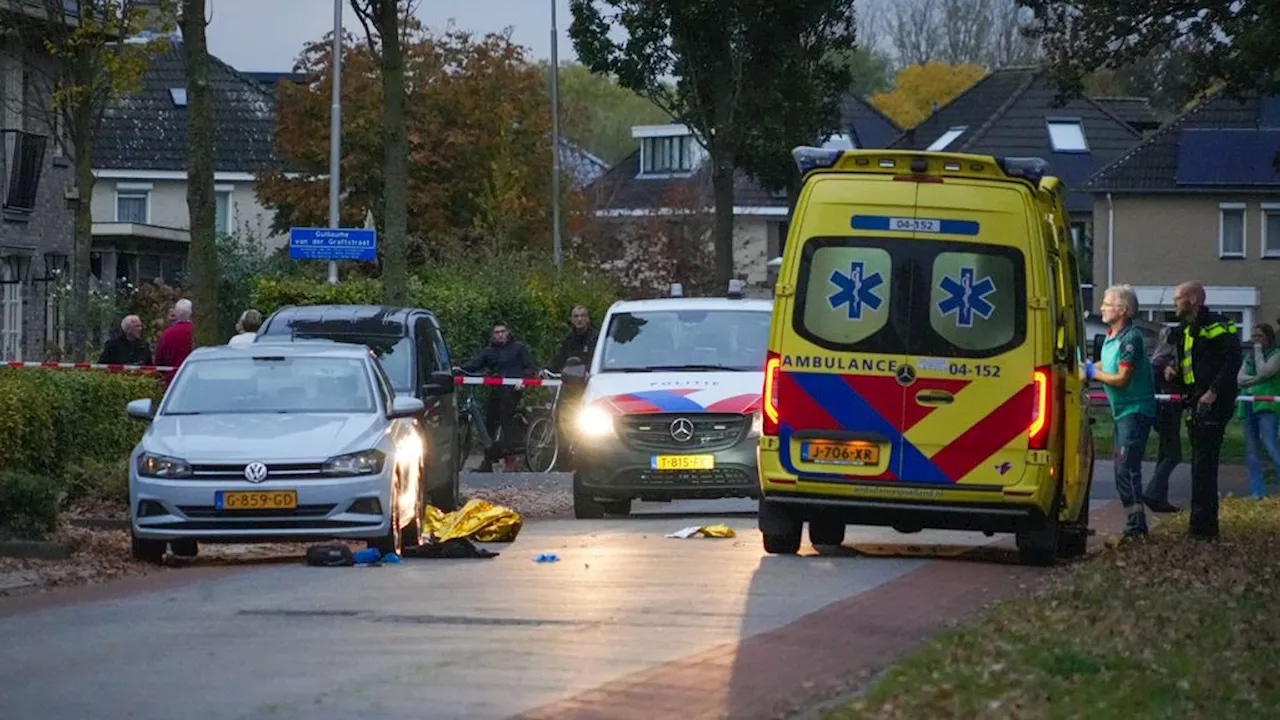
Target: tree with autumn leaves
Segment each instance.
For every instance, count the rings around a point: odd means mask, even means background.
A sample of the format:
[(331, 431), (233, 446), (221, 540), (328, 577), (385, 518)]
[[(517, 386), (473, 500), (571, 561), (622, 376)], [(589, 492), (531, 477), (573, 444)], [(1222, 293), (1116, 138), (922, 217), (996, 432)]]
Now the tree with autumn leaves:
[[(507, 34), (475, 35), (459, 31), (432, 33), (408, 15), (399, 35), (404, 88), (403, 115), (407, 138), (407, 258), (410, 265), (456, 257), (460, 253), (480, 255), (527, 251), (550, 253), (550, 195), (551, 163), (550, 112), (544, 77)], [(259, 174), (259, 194), (264, 204), (276, 210), (275, 229), (282, 232), (293, 226), (326, 226), (328, 214), (328, 117), (331, 89), (331, 38), (308, 44), (293, 69), (309, 78), (306, 84), (283, 84), (276, 92), (278, 120), (275, 143), (284, 167)], [(344, 227), (361, 226), (370, 212), (379, 231), (384, 230), (385, 171), (382, 61), (376, 44), (357, 41), (348, 34), (343, 41), (342, 91), (343, 119), (340, 216)]]

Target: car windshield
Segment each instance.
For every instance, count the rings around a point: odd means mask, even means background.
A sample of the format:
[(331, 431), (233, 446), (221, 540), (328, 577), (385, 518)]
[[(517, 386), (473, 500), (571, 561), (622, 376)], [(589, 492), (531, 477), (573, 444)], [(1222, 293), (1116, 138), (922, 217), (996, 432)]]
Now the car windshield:
[(413, 389), (413, 371), (412, 358), (414, 345), (412, 339), (404, 336), (374, 336), (336, 333), (297, 332), (294, 339), (320, 339), (368, 346), (375, 353), (392, 383), (396, 391), (409, 391)]
[(265, 350), (252, 358), (237, 358), (188, 360), (168, 394), (162, 415), (269, 413), (370, 413), (376, 410), (370, 377), (362, 360), (341, 358), (269, 356)]
[(601, 372), (712, 371), (758, 371), (763, 369), (766, 361), (770, 312), (739, 310), (663, 310), (615, 313), (610, 320), (602, 353)]

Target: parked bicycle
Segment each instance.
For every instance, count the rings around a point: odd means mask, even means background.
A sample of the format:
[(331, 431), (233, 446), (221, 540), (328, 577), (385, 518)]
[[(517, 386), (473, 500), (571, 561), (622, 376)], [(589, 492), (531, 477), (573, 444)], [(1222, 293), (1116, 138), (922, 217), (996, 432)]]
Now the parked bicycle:
[[(533, 472), (547, 472), (555, 466), (559, 450), (558, 433), (554, 432), (554, 413), (558, 404), (559, 390), (558, 386), (551, 403), (545, 406), (528, 407), (521, 405), (516, 408), (511, 424), (518, 441), (507, 445), (502, 461), (512, 458), (522, 458), (525, 468)], [(503, 429), (499, 427), (496, 435), (490, 435), (487, 427), (483, 402), (482, 403), (473, 391), (460, 394), (458, 405), (459, 432), (458, 445), (459, 471), (473, 452), (473, 440), (479, 443), (479, 451), (486, 453), (503, 438)], [(455, 367), (455, 373), (468, 377), (485, 377), (484, 373), (467, 372)], [(544, 370), (543, 377), (556, 377)]]

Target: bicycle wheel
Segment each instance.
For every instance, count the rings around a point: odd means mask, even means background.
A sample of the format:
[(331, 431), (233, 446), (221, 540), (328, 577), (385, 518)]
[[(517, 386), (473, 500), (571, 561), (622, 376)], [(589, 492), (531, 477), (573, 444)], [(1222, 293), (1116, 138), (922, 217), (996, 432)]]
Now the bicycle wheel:
[(558, 453), (558, 440), (553, 423), (549, 415), (538, 415), (531, 420), (526, 433), (524, 454), (526, 467), (532, 472), (540, 473), (549, 472), (555, 465)]

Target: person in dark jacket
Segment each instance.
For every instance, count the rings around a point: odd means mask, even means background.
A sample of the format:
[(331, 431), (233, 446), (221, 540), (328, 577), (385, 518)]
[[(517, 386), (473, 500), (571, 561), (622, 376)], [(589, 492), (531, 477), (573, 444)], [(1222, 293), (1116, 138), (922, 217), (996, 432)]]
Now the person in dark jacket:
[(1233, 416), (1238, 393), (1237, 376), (1242, 360), (1238, 329), (1229, 318), (1211, 311), (1205, 304), (1205, 290), (1199, 282), (1188, 282), (1178, 286), (1174, 296), (1174, 306), (1182, 323), (1176, 336), (1177, 366), (1164, 370), (1165, 379), (1181, 379), (1192, 452), (1191, 462), (1192, 488), (1190, 519), (1190, 535), (1195, 538), (1215, 539), (1219, 532), (1218, 468), (1220, 451), (1226, 426)]
[[(512, 337), (509, 327), (502, 321), (492, 327), (490, 343), (478, 355), (460, 366), (461, 370), (472, 373), (482, 371), (488, 376), (507, 378), (525, 378), (534, 376), (535, 368), (531, 355), (526, 345)], [(494, 441), (486, 451), (484, 460), (478, 468), (477, 472), (491, 472), (493, 463), (497, 460), (508, 456), (510, 447), (517, 444), (512, 436), (516, 431), (512, 422), (523, 393), (520, 388), (505, 386), (491, 387), (485, 408), (485, 426), (490, 436)], [(512, 458), (507, 457), (510, 466)]]
[[(1182, 460), (1181, 445), (1182, 406), (1180, 400), (1164, 400), (1158, 402), (1154, 426), (1159, 438), (1156, 466), (1151, 481), (1144, 492), (1144, 504), (1152, 511), (1158, 513), (1175, 513), (1181, 510), (1169, 502), (1169, 480), (1173, 471)], [(1182, 394), (1182, 384), (1175, 374), (1172, 379), (1166, 377), (1165, 368), (1177, 366), (1176, 344), (1180, 338), (1177, 327), (1166, 327), (1161, 331), (1159, 341), (1151, 360), (1158, 394), (1178, 395)]]
[(565, 364), (570, 357), (579, 357), (589, 368), (594, 353), (598, 338), (598, 331), (591, 327), (588, 308), (584, 305), (575, 305), (571, 312), (571, 327), (562, 340), (553, 358), (547, 367), (551, 372), (558, 373), (562, 372)]
[(121, 322), (121, 332), (106, 341), (98, 360), (98, 364), (151, 365), (153, 359), (151, 347), (142, 337), (143, 324), (138, 315), (127, 315)]

